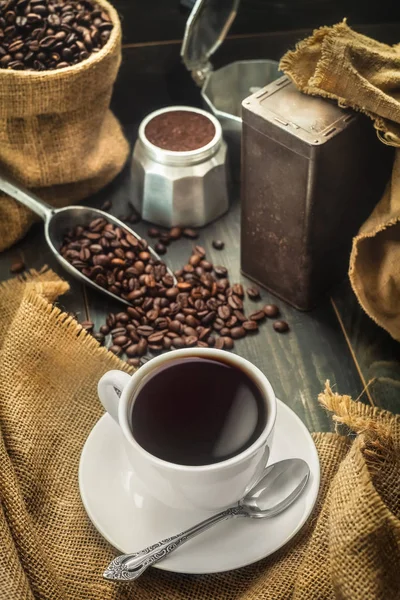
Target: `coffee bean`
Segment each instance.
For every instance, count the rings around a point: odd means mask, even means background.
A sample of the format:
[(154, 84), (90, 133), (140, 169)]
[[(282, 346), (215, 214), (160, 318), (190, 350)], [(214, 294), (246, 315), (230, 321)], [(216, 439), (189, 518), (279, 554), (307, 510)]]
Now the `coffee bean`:
[(102, 325), (99, 330), (103, 335), (108, 335), (110, 331), (109, 327), (106, 325)]
[(204, 258), (206, 256), (206, 252), (204, 248), (202, 246), (196, 245), (193, 249), (193, 253), (198, 255), (202, 258)]
[(133, 357), (137, 356), (138, 352), (138, 345), (136, 344), (130, 344), (125, 350), (125, 352), (128, 357)]
[(239, 297), (234, 294), (231, 296), (229, 296), (228, 301), (228, 303), (233, 310), (242, 310), (243, 306), (243, 302), (242, 301)]
[(249, 320), (242, 323), (242, 326), (246, 331), (251, 332), (258, 331), (258, 324), (257, 322), (253, 320)]
[(142, 336), (147, 338), (148, 337), (154, 332), (154, 328), (148, 325), (142, 325), (137, 328), (137, 333)]
[(136, 358), (129, 358), (127, 361), (128, 364), (133, 367), (139, 367), (140, 365), (140, 359)]
[(215, 240), (212, 242), (212, 246), (217, 250), (223, 250), (225, 245), (223, 241), (219, 240)]
[(172, 339), (172, 344), (176, 349), (180, 349), (185, 347), (185, 343), (182, 337), (176, 337)]
[(181, 237), (182, 233), (182, 229), (179, 227), (172, 227), (169, 232), (169, 236), (171, 240), (177, 240)]
[(198, 237), (198, 233), (196, 230), (189, 228), (184, 228), (182, 234), (183, 232), (183, 236), (190, 239), (197, 239)]
[(101, 210), (106, 211), (110, 210), (112, 204), (110, 200), (107, 200), (102, 204), (101, 209)]
[(17, 260), (12, 263), (10, 267), (10, 273), (15, 274), (21, 273), (21, 272), (25, 270), (25, 263), (21, 260)]
[(260, 298), (260, 291), (258, 287), (257, 286), (253, 286), (246, 289), (249, 299), (254, 300), (256, 300)]
[(234, 342), (232, 338), (228, 336), (224, 336), (223, 341), (224, 339), (224, 349), (231, 350), (234, 346)]
[(221, 266), (215, 266), (214, 269), (214, 271), (217, 276), (218, 277), (222, 277), (226, 278), (228, 273), (227, 269), (225, 267)]
[(223, 337), (219, 337), (215, 340), (214, 347), (215, 349), (219, 349), (221, 350), (223, 349), (225, 344), (224, 343), (224, 339)]
[(273, 326), (274, 330), (280, 333), (283, 333), (288, 331), (289, 330), (289, 326), (287, 322), (282, 320), (278, 320), (273, 323)]
[(256, 321), (261, 321), (265, 319), (265, 314), (263, 310), (261, 310), (253, 313), (249, 315), (249, 320)]
[(231, 310), (229, 306), (227, 305), (220, 305), (222, 306), (218, 307), (218, 315), (221, 319), (226, 320), (231, 316)]
[(156, 227), (152, 227), (148, 229), (148, 233), (149, 237), (156, 238), (157, 238), (160, 236), (160, 232), (159, 229), (155, 228)]
[(263, 310), (266, 316), (270, 318), (275, 318), (279, 316), (280, 312), (278, 306), (277, 306), (273, 304), (268, 304), (263, 307)]
[(104, 344), (105, 336), (101, 333), (99, 332), (97, 332), (93, 334), (93, 337), (102, 345)]
[(112, 345), (109, 349), (112, 353), (118, 356), (120, 356), (121, 355), (123, 351), (121, 347), (117, 345)]
[(246, 330), (242, 327), (233, 327), (230, 332), (233, 339), (239, 339), (245, 337), (246, 333)]

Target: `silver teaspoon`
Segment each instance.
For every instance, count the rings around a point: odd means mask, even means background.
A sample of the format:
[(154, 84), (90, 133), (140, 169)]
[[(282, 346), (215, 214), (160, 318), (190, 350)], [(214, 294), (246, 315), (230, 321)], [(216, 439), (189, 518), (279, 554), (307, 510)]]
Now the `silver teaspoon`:
[(278, 462), (267, 467), (262, 478), (237, 504), (203, 521), (181, 533), (161, 541), (138, 552), (131, 554), (124, 554), (117, 557), (110, 563), (103, 575), (108, 580), (122, 581), (135, 580), (150, 566), (163, 559), (183, 544), (216, 524), (232, 517), (271, 518), (279, 514), (289, 507), (298, 497), (306, 486), (310, 472), (308, 464), (302, 459), (293, 458)]
[[(62, 244), (65, 233), (78, 225), (86, 226), (95, 219), (101, 217), (126, 231), (139, 240), (143, 239), (139, 235), (118, 219), (100, 210), (82, 206), (72, 206), (56, 209), (47, 204), (32, 192), (26, 189), (10, 175), (0, 172), (0, 190), (6, 193), (17, 201), (29, 208), (44, 220), (45, 226), (45, 238), (54, 256), (67, 272), (85, 284), (90, 286), (114, 299), (127, 305), (132, 304), (128, 301), (102, 287), (84, 275), (64, 258), (58, 250)], [(148, 250), (155, 260), (161, 261), (160, 256), (149, 246)], [(176, 280), (171, 270), (167, 268), (168, 273)]]

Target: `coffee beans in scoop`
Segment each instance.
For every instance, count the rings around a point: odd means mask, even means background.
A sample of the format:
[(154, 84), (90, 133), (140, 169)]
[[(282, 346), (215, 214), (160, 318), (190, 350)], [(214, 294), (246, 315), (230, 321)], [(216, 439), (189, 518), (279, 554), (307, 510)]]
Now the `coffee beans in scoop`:
[(0, 0), (0, 69), (44, 71), (69, 67), (85, 60), (92, 54), (98, 52), (108, 41), (113, 25), (107, 12), (96, 1), (88, 0)]
[(139, 305), (148, 297), (162, 296), (174, 285), (173, 277), (169, 275), (165, 264), (155, 259), (148, 250), (148, 244), (146, 240), (138, 239), (126, 230), (108, 222), (105, 218), (99, 217), (91, 222), (88, 226), (78, 226), (67, 232), (60, 250), (61, 255), (73, 266), (98, 285), (129, 302), (134, 302), (140, 300)]

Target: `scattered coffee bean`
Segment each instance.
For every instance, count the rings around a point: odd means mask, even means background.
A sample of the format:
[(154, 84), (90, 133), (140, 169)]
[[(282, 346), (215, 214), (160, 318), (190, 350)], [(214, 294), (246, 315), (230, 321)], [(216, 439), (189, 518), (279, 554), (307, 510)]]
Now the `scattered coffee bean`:
[(43, 71), (69, 67), (89, 58), (91, 54), (100, 50), (108, 41), (113, 25), (106, 11), (93, 0), (30, 0), (10, 0), (0, 2), (0, 68)]
[(140, 365), (140, 359), (138, 358), (128, 358), (127, 362), (130, 366), (135, 367), (139, 367)]
[(214, 269), (214, 271), (218, 278), (219, 277), (226, 277), (228, 272), (226, 268), (222, 266), (215, 266)]
[(258, 331), (258, 324), (257, 322), (253, 320), (249, 320), (242, 323), (242, 327), (248, 332), (253, 332)]
[(259, 322), (257, 321), (261, 321), (265, 319), (265, 314), (263, 310), (259, 310), (251, 314), (250, 313), (249, 320)]
[(202, 258), (204, 258), (206, 256), (206, 252), (204, 248), (202, 246), (196, 245), (193, 249), (194, 254), (198, 255)]
[(213, 247), (217, 250), (223, 250), (225, 246), (224, 242), (220, 240), (214, 240), (212, 243)]
[(21, 260), (17, 260), (12, 263), (10, 267), (10, 273), (14, 274), (18, 274), (24, 271), (26, 267), (24, 262)]
[(276, 305), (272, 304), (268, 304), (270, 305), (266, 305), (262, 308), (266, 316), (270, 318), (277, 318), (280, 314), (279, 308)]
[(235, 327), (231, 329), (231, 337), (234, 339), (239, 339), (245, 337), (246, 333), (246, 330), (242, 327)]
[(170, 239), (175, 241), (176, 240), (180, 239), (180, 238), (182, 235), (182, 229), (179, 227), (174, 227), (170, 229), (169, 234)]
[(260, 297), (260, 291), (258, 287), (254, 286), (253, 286), (246, 289), (248, 297), (252, 300), (258, 300)]
[(289, 330), (289, 326), (287, 322), (286, 321), (278, 320), (273, 323), (273, 326), (274, 330), (280, 333), (283, 333), (288, 331)]
[(165, 246), (165, 245), (159, 242), (155, 245), (154, 250), (160, 255), (166, 254), (167, 250)]
[(99, 332), (97, 333), (93, 333), (93, 337), (102, 345), (104, 344), (105, 338), (104, 334), (103, 334)]
[(234, 345), (234, 342), (232, 338), (227, 336), (224, 336), (223, 341), (224, 339), (224, 349), (230, 350), (233, 349)]
[(152, 227), (148, 229), (148, 233), (149, 237), (156, 238), (157, 238), (160, 236), (160, 232), (159, 229), (155, 228), (156, 227)]
[(111, 209), (112, 204), (110, 200), (107, 200), (102, 204), (101, 209), (103, 211), (107, 211)]
[(184, 228), (182, 234), (183, 232), (183, 236), (190, 239), (197, 239), (198, 237), (198, 233), (196, 230), (189, 228)]
[(116, 345), (112, 345), (109, 349), (111, 352), (118, 356), (120, 356), (121, 355), (123, 350), (122, 349), (121, 347)]
[(219, 337), (215, 340), (214, 347), (216, 349), (223, 349), (225, 344), (224, 342), (224, 338), (223, 337)]
[(83, 321), (82, 320), (81, 325), (86, 331), (91, 332), (92, 332), (94, 327), (94, 323), (90, 321)]

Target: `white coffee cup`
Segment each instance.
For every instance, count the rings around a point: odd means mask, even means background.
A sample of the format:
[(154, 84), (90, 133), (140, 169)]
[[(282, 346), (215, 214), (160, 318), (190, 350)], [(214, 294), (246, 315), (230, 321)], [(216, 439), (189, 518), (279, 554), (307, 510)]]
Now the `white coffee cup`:
[[(260, 370), (248, 361), (232, 353), (209, 348), (189, 348), (170, 352), (152, 359), (131, 376), (121, 371), (113, 370), (105, 374), (98, 383), (98, 395), (105, 409), (119, 425), (122, 431), (126, 451), (136, 476), (141, 480), (149, 494), (171, 507), (183, 509), (201, 508), (207, 510), (218, 510), (226, 507), (242, 498), (250, 487), (258, 480), (268, 461), (276, 415), (276, 398), (270, 383)], [(223, 362), (241, 370), (254, 382), (260, 391), (266, 407), (267, 418), (265, 426), (256, 440), (248, 448), (226, 460), (201, 466), (188, 466), (165, 461), (147, 452), (133, 437), (129, 422), (138, 392), (153, 373), (168, 362), (194, 356)]]

